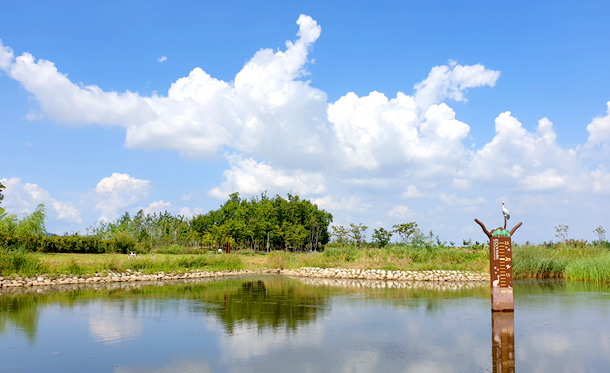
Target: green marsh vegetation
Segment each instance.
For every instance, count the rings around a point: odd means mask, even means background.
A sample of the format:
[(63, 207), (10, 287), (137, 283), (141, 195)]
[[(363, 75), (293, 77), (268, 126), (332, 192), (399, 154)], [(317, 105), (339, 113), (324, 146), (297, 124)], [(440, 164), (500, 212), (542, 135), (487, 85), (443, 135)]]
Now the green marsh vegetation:
[[(279, 269), (294, 269), (304, 267), (403, 270), (428, 270), (439, 269), (469, 271), (488, 271), (489, 261), (489, 250), (485, 244), (456, 247), (436, 245), (424, 248), (402, 244), (390, 244), (382, 248), (329, 244), (320, 252), (287, 252), (280, 250), (268, 253), (249, 250), (236, 250), (230, 254), (210, 252), (190, 254), (190, 248), (184, 246), (184, 253), (180, 252), (179, 247), (173, 247), (173, 254), (140, 254), (137, 259), (130, 259), (124, 254), (33, 253), (20, 250), (0, 250), (0, 274), (7, 277), (16, 274), (23, 276), (32, 276), (44, 273), (51, 275), (69, 274), (82, 275), (113, 272), (138, 271), (145, 273), (169, 272), (180, 273), (192, 270), (219, 271), (225, 270), (274, 268)], [(610, 282), (610, 251), (607, 247), (597, 244), (567, 242), (556, 244), (524, 245), (513, 244), (514, 277), (518, 279), (529, 278), (565, 278), (569, 280), (596, 282)]]
[(515, 278), (546, 278), (561, 277), (572, 280), (595, 282), (610, 282), (610, 249), (605, 241), (589, 244), (583, 241), (567, 240), (568, 241), (556, 244), (528, 245), (515, 245), (513, 252), (514, 272)]
[[(290, 194), (287, 199), (277, 196), (270, 198), (265, 194), (247, 200), (234, 193), (220, 208), (190, 219), (168, 213), (146, 214), (141, 210), (133, 217), (126, 213), (114, 222), (101, 222), (86, 230), (86, 234), (49, 235), (45, 229), (46, 211), (42, 204), (31, 214), (26, 214), (20, 219), (0, 208), (0, 276), (32, 276), (40, 274), (59, 275), (63, 274), (82, 275), (132, 270), (145, 273), (170, 272), (178, 273), (193, 270), (215, 271), (245, 269), (319, 267), (398, 270), (438, 270), (489, 271), (489, 250), (486, 243), (466, 241), (460, 246), (442, 241), (431, 231), (425, 235), (415, 221), (394, 225), (391, 230), (375, 228), (368, 243), (366, 237), (367, 226), (356, 224), (330, 226), (332, 215), (308, 201)], [(605, 240), (605, 229), (601, 226), (594, 230), (599, 239), (592, 243), (569, 239), (569, 227), (559, 224), (555, 229), (560, 243), (513, 245), (514, 274), (516, 278), (543, 278), (562, 277), (570, 280), (600, 282), (610, 282), (610, 243)], [(225, 248), (229, 242), (232, 254), (216, 253)], [(138, 253), (138, 259), (128, 259), (128, 252)], [(398, 242), (390, 243), (393, 235)], [(0, 203), (4, 197), (0, 192)]]

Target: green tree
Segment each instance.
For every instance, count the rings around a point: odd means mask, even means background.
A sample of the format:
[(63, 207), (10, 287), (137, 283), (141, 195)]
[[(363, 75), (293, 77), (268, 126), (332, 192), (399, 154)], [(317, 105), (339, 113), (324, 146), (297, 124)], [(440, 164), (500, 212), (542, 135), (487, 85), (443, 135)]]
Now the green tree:
[(382, 248), (386, 246), (390, 241), (392, 234), (392, 232), (390, 232), (381, 227), (382, 228), (376, 229), (374, 229), (374, 232), (372, 236), (373, 240), (373, 241), (377, 247)]
[(335, 242), (340, 244), (344, 244), (348, 243), (348, 236), (349, 238), (348, 232), (344, 226), (340, 225), (335, 225), (333, 226), (332, 227), (333, 232), (332, 234), (334, 238), (335, 236)]
[[(7, 214), (5, 209), (0, 206), (0, 225), (2, 224), (2, 220), (9, 214)], [(4, 196), (2, 193), (2, 191), (6, 188), (0, 181), (0, 204), (1, 204), (4, 198)]]
[[(4, 194), (3, 196), (2, 191), (6, 188), (0, 181), (0, 205), (3, 199), (4, 199)], [(2, 213), (2, 209), (1, 211), (0, 209), (0, 214)], [(0, 208), (1, 209), (1, 206)]]
[(268, 197), (266, 193), (247, 199), (241, 198), (238, 193), (233, 193), (225, 203), (217, 210), (210, 211), (206, 214), (194, 216), (190, 223), (190, 229), (201, 238), (205, 237), (206, 242), (214, 242), (217, 247), (224, 247), (229, 233), (237, 248), (244, 248), (256, 250), (266, 247), (268, 238), (270, 246), (275, 249), (316, 250), (329, 241), (328, 227), (332, 221), (332, 215), (320, 209), (309, 201), (300, 199), (298, 195), (289, 194), (287, 199), (277, 195), (272, 199)]
[(605, 240), (605, 235), (606, 231), (601, 224), (600, 226), (596, 228), (593, 232), (597, 233), (598, 237), (598, 242), (606, 241)]
[(555, 226), (556, 236), (557, 237), (562, 241), (566, 241), (569, 235), (569, 228), (567, 225), (561, 224), (557, 224), (559, 225)]
[(364, 242), (366, 237), (364, 232), (368, 229), (368, 227), (363, 225), (364, 224), (359, 224), (357, 225), (351, 222), (350, 226), (349, 235), (353, 241), (356, 246), (361, 247)]
[(397, 233), (402, 239), (402, 243), (408, 244), (412, 235), (418, 232), (418, 226), (416, 222), (408, 222), (410, 223), (405, 223), (393, 225), (394, 231), (393, 229), (392, 233)]
[(20, 236), (41, 236), (47, 234), (45, 223), (47, 218), (45, 205), (41, 203), (37, 207), (35, 211), (31, 214), (25, 213), (22, 219), (18, 223), (15, 229), (15, 235)]
[(3, 214), (0, 218), (0, 233), (16, 236), (41, 236), (47, 234), (45, 224), (46, 218), (46, 210), (44, 204), (39, 204), (36, 209), (32, 214), (25, 213), (22, 219), (18, 220), (17, 216), (13, 214)]

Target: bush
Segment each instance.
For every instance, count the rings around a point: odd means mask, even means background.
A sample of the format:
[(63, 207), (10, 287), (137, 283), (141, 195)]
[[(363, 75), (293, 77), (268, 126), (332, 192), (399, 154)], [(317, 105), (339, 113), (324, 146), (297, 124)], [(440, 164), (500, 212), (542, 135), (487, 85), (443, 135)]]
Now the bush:
[(129, 252), (134, 250), (136, 245), (136, 238), (131, 234), (127, 232), (119, 232), (114, 235), (112, 240), (113, 246), (113, 251), (117, 253), (121, 253), (125, 254)]
[(111, 251), (112, 242), (107, 240), (103, 240), (95, 236), (82, 236), (76, 234), (69, 236), (7, 236), (9, 235), (0, 236), (0, 246), (6, 249), (27, 251), (32, 252), (57, 253), (103, 253)]
[(610, 249), (610, 242), (608, 241), (603, 240), (601, 241), (593, 241), (593, 245), (596, 246), (607, 249)]

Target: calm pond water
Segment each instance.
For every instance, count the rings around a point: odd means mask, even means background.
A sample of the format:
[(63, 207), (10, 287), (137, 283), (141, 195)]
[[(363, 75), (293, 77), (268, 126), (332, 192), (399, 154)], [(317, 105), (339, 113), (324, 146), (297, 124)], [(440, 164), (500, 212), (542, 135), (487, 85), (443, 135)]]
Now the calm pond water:
[(251, 276), (245, 277), (156, 284), (133, 283), (108, 286), (38, 289), (0, 290), (0, 372), (110, 372), (464, 372), (601, 372), (610, 370), (610, 287), (549, 281), (515, 283), (515, 313), (491, 314), (489, 285), (408, 283), (402, 288), (386, 288), (380, 283), (345, 281), (294, 279), (278, 276)]

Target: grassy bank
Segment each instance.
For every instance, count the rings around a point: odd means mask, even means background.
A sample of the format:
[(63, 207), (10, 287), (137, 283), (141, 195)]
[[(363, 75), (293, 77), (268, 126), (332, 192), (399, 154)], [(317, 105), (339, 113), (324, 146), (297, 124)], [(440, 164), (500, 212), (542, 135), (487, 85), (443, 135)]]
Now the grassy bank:
[(69, 274), (78, 276), (97, 273), (122, 272), (129, 270), (145, 273), (171, 272), (180, 273), (195, 269), (215, 271), (244, 269), (244, 263), (241, 256), (237, 254), (226, 255), (204, 254), (195, 255), (183, 254), (169, 254), (157, 255), (155, 259), (150, 255), (142, 255), (135, 259), (129, 259), (127, 255), (121, 254), (50, 254), (15, 252), (5, 252), (0, 252), (0, 276), (10, 276), (15, 274), (28, 277), (43, 273), (53, 275)]
[[(278, 251), (270, 253), (242, 251), (229, 254), (182, 252), (179, 247), (172, 247), (171, 253), (157, 254), (156, 258), (149, 254), (140, 255), (137, 259), (130, 259), (125, 254), (60, 254), (28, 253), (16, 251), (0, 251), (0, 274), (7, 277), (16, 274), (23, 276), (32, 276), (44, 273), (51, 275), (69, 274), (78, 275), (113, 272), (140, 271), (144, 273), (169, 272), (179, 273), (195, 269), (211, 271), (233, 270), (237, 269), (288, 268), (293, 269), (303, 267), (374, 269), (397, 270), (433, 270), (488, 271), (489, 261), (489, 251), (486, 247), (460, 248), (450, 248), (441, 246), (428, 248), (415, 248), (404, 245), (390, 245), (385, 248), (327, 247), (323, 252), (307, 253), (289, 253)], [(516, 245), (513, 249), (514, 273), (515, 278), (538, 278), (563, 277), (572, 280), (595, 282), (610, 282), (610, 250), (590, 245), (580, 246), (561, 245), (549, 247), (541, 245), (534, 246)]]
[(576, 246), (559, 244), (551, 247), (540, 245), (535, 246), (531, 245), (518, 246), (514, 247), (514, 274), (516, 278), (538, 278), (561, 277), (572, 280), (595, 282), (610, 282), (610, 249), (588, 245), (580, 245)]

